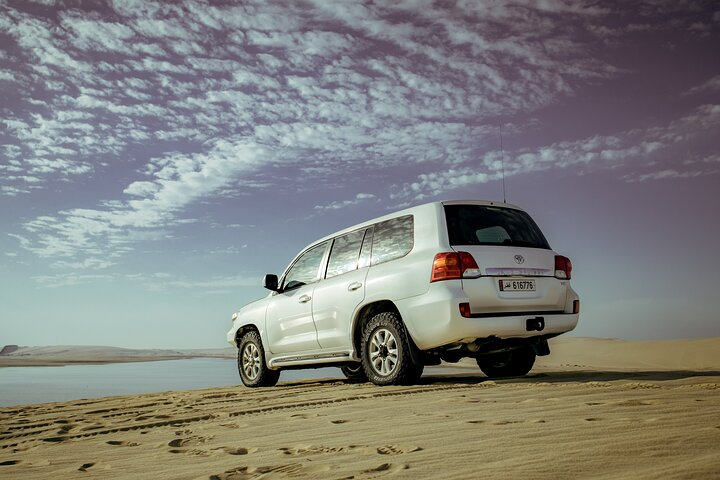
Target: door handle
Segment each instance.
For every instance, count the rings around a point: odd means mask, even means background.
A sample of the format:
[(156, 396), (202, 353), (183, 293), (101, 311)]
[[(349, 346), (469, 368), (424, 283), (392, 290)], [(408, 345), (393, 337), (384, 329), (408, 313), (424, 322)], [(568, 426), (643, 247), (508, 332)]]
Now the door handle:
[(354, 282), (348, 285), (348, 291), (353, 291), (357, 290), (362, 287), (362, 283), (358, 282)]
[(307, 295), (301, 295), (298, 299), (299, 303), (306, 303), (310, 301), (311, 299), (311, 297)]

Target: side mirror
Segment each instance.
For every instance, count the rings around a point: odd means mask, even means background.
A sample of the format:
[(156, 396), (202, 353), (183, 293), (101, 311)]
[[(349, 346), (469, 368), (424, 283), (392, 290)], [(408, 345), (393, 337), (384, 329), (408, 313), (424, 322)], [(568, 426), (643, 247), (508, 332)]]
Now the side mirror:
[(278, 292), (278, 279), (277, 275), (273, 274), (267, 274), (264, 276), (263, 283), (263, 287), (272, 291)]

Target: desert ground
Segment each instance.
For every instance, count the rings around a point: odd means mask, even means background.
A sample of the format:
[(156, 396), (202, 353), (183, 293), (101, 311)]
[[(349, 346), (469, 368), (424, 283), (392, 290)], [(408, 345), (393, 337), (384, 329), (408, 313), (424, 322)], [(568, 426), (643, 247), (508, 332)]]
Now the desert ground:
[(92, 478), (205, 479), (320, 478), (334, 479), (409, 478), (457, 479), (476, 478), (568, 478), (697, 479), (720, 478), (720, 339), (631, 342), (567, 337), (551, 341), (552, 355), (540, 359), (528, 377), (490, 381), (469, 361), (452, 367), (428, 368), (418, 385), (380, 388), (370, 384), (328, 380), (287, 382), (266, 390), (235, 387), (148, 394), (0, 408), (0, 479)]

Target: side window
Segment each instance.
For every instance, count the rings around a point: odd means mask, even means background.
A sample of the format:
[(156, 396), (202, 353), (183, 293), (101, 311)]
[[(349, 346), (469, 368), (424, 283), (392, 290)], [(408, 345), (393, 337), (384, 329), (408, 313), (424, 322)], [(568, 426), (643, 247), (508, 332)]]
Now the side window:
[(328, 263), (326, 277), (329, 278), (354, 270), (358, 268), (358, 260), (365, 233), (365, 229), (361, 229), (335, 238), (333, 244)]
[(326, 242), (311, 248), (301, 255), (292, 266), (285, 276), (283, 290), (290, 290), (299, 287), (303, 285), (312, 283), (317, 281), (320, 267), (327, 246), (327, 242)]
[(402, 257), (411, 251), (414, 243), (414, 223), (412, 214), (378, 223), (374, 227), (374, 232), (372, 246), (372, 264), (374, 265)]

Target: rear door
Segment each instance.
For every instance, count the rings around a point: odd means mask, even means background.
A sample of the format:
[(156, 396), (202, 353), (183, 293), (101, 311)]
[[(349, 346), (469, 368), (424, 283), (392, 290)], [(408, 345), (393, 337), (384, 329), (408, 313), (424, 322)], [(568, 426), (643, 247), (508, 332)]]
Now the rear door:
[(324, 280), (317, 284), (314, 294), (313, 305), (313, 316), (318, 335), (318, 342), (322, 348), (332, 350), (352, 348), (351, 327), (353, 314), (365, 297), (365, 282), (370, 263), (370, 247), (372, 239), (372, 227), (355, 231), (335, 238), (331, 248)]
[(564, 308), (567, 291), (567, 281), (555, 278), (555, 252), (551, 250), (540, 229), (526, 212), (512, 208), (483, 205), (454, 205), (444, 205), (450, 244), (455, 251), (464, 251), (471, 254), (479, 267), (481, 276), (477, 278), (462, 278), (463, 290), (468, 294), (472, 313), (501, 313), (547, 311), (560, 311)]

